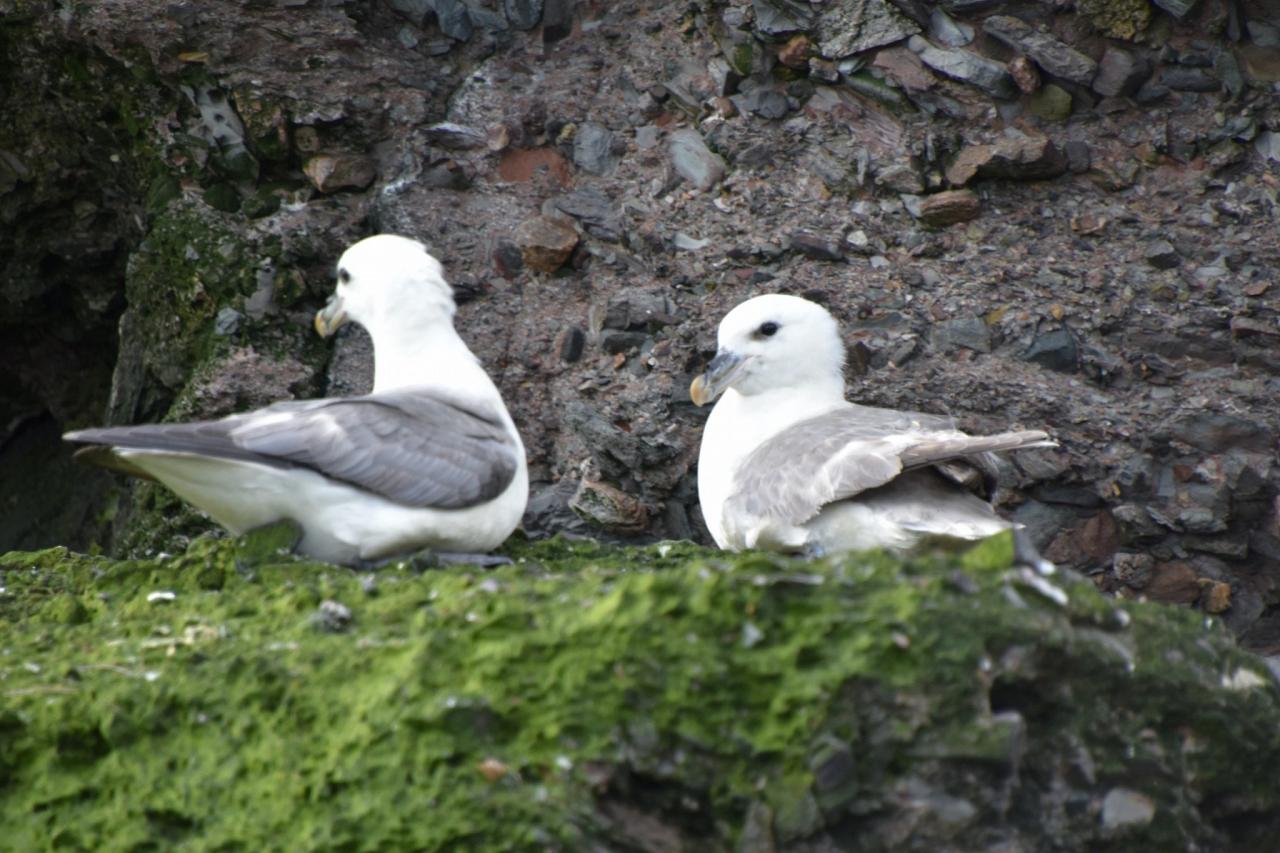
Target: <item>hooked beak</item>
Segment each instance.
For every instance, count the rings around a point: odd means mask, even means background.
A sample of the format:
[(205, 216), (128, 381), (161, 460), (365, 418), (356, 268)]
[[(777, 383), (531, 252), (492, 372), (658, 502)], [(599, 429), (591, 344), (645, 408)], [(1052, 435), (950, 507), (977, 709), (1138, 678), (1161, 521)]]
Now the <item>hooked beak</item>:
[(709, 363), (704, 373), (694, 379), (690, 387), (690, 396), (695, 405), (701, 406), (715, 399), (732, 384), (748, 361), (742, 356), (727, 350), (721, 350)]
[(327, 337), (331, 335), (347, 321), (347, 316), (343, 308), (343, 302), (341, 297), (336, 293), (330, 297), (327, 305), (314, 316), (314, 328), (321, 337)]

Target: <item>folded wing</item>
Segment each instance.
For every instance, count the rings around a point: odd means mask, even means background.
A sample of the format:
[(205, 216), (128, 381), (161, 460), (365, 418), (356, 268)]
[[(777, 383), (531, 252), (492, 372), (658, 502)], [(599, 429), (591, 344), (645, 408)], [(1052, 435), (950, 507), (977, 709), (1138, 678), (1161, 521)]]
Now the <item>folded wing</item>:
[(126, 459), (109, 465), (104, 448), (190, 454), (263, 464), (283, 468), (306, 468), (406, 506), (418, 508), (459, 509), (483, 503), (500, 495), (515, 478), (520, 450), (496, 411), (486, 406), (435, 391), (408, 390), (356, 397), (280, 403), (254, 412), (214, 421), (93, 429), (67, 434), (67, 439), (92, 446), (80, 451), (88, 461), (133, 473)]
[(784, 525), (801, 525), (818, 515), (825, 505), (886, 484), (905, 470), (933, 465), (947, 478), (967, 487), (980, 483), (988, 466), (981, 455), (993, 452), (1056, 444), (1042, 431), (1013, 432), (990, 436), (969, 436), (954, 429), (950, 418), (852, 405), (796, 424), (763, 443), (744, 460), (735, 477), (734, 487), (725, 507), (726, 516)]

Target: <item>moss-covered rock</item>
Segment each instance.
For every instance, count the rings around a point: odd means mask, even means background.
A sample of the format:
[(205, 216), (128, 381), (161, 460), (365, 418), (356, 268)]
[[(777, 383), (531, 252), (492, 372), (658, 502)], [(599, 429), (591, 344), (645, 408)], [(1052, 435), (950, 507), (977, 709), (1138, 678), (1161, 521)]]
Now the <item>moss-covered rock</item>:
[(858, 850), (1091, 849), (1244, 849), (1280, 829), (1279, 691), (1263, 663), (1234, 649), (1224, 631), (1188, 611), (1105, 600), (1085, 580), (1047, 580), (1007, 567), (1007, 542), (955, 561), (929, 559), (902, 565), (875, 554), (810, 564), (753, 553), (731, 557), (680, 543), (617, 551), (583, 542), (512, 543), (513, 564), (494, 571), (455, 567), (421, 574), (397, 564), (368, 575), (292, 559), (273, 541), (201, 539), (172, 559), (126, 562), (50, 550), (0, 556), (0, 618), (10, 627), (0, 647), (0, 819), (17, 849), (173, 847), (200, 849), (579, 849), (595, 845), (633, 849), (772, 849), (817, 844)]

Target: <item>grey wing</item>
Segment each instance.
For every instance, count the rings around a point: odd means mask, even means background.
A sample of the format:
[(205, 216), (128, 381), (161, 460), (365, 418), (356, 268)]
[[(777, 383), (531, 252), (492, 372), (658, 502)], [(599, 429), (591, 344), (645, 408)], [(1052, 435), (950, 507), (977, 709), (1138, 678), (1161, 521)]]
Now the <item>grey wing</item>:
[(283, 404), (217, 421), (90, 430), (69, 434), (69, 440), (120, 447), (192, 453), (283, 467), (307, 468), (409, 507), (459, 509), (486, 502), (503, 492), (517, 473), (520, 450), (495, 411), (435, 393), (411, 391)]
[(889, 483), (905, 469), (944, 463), (943, 475), (962, 485), (971, 486), (965, 480), (965, 465), (951, 464), (950, 460), (973, 459), (982, 468), (981, 455), (988, 452), (1054, 444), (1043, 431), (1011, 432), (993, 436), (969, 436), (955, 430), (949, 418), (853, 405), (801, 422), (766, 441), (746, 458), (737, 472), (726, 512), (798, 526), (816, 516), (825, 505)]

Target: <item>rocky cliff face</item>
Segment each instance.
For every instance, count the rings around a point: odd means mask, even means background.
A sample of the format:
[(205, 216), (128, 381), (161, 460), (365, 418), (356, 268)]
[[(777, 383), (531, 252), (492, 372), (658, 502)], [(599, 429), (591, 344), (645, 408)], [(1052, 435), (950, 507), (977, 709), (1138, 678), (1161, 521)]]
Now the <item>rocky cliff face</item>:
[(205, 525), (161, 492), (75, 473), (56, 444), (59, 429), (91, 422), (214, 416), (277, 398), (359, 390), (368, 382), (367, 346), (353, 333), (328, 352), (307, 331), (340, 248), (363, 234), (390, 230), (423, 239), (442, 260), (463, 301), (459, 324), (508, 397), (527, 443), (536, 489), (525, 527), (612, 536), (703, 539), (692, 470), (703, 413), (686, 402), (687, 380), (713, 352), (716, 321), (736, 302), (766, 290), (804, 294), (828, 304), (846, 329), (851, 395), (863, 402), (952, 414), (970, 430), (1048, 426), (1063, 446), (1010, 461), (1004, 503), (1055, 560), (1088, 571), (1105, 590), (1194, 605), (1221, 616), (1257, 650), (1280, 652), (1280, 522), (1276, 395), (1280, 390), (1280, 230), (1276, 226), (1280, 165), (1280, 17), (1262, 1), (1091, 0), (1087, 2), (571, 2), (100, 2), (84, 8), (11, 0), (0, 4), (0, 99), (13, 121), (0, 130), (4, 378), (0, 383), (0, 486), (7, 506), (1, 546), (100, 542), (125, 552), (176, 548)]

